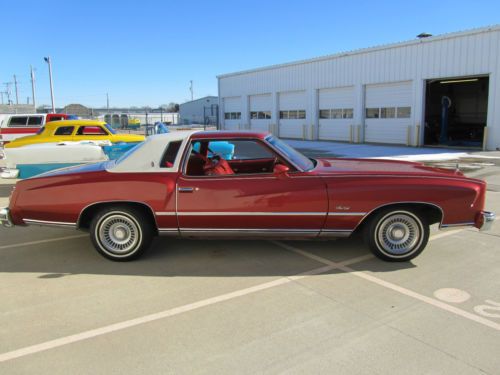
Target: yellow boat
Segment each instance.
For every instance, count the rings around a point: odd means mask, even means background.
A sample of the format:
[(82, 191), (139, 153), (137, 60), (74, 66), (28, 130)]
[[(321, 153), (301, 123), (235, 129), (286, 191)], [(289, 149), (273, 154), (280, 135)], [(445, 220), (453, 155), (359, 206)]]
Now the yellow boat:
[(107, 140), (113, 143), (125, 142), (126, 143), (136, 143), (144, 141), (145, 137), (141, 135), (127, 134), (119, 134), (109, 125), (102, 121), (86, 120), (66, 120), (62, 121), (54, 121), (48, 123), (35, 135), (18, 138), (9, 143), (4, 146), (6, 148), (11, 148), (34, 144), (45, 143), (55, 143), (72, 141), (74, 142), (90, 140)]

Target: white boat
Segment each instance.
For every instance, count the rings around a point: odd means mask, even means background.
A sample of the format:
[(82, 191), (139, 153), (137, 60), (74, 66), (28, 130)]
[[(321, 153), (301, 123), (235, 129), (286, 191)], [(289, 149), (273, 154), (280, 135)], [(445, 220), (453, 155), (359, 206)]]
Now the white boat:
[(36, 144), (13, 148), (5, 148), (4, 153), (6, 168), (0, 175), (3, 178), (28, 178), (55, 169), (71, 166), (108, 160), (108, 158), (103, 150), (102, 146), (107, 146), (112, 144), (108, 141), (84, 141), (80, 142), (70, 142), (52, 143)]

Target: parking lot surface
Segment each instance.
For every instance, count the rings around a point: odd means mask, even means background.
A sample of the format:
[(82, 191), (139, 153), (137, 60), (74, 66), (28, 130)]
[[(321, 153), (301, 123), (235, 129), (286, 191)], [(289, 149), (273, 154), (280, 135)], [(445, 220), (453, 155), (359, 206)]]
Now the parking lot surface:
[[(438, 374), (500, 374), (500, 225), (497, 220), (489, 233), (463, 228), (439, 231), (433, 226), (429, 246), (419, 257), (408, 263), (385, 263), (372, 256), (358, 237), (332, 241), (193, 241), (158, 238), (144, 258), (130, 263), (115, 263), (104, 259), (94, 251), (86, 234), (69, 230), (35, 227), (0, 229), (0, 374), (102, 374), (143, 373), (154, 374), (233, 373)], [(487, 194), (487, 208), (500, 213), (500, 194), (493, 187)], [(497, 169), (484, 169), (480, 172), (494, 185), (498, 178)]]

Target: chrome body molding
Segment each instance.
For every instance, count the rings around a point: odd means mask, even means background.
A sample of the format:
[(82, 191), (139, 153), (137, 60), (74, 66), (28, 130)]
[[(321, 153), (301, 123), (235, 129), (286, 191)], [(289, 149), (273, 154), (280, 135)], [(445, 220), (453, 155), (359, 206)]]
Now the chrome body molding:
[(178, 212), (177, 215), (180, 216), (326, 216), (327, 212)]
[(321, 238), (343, 238), (348, 237), (352, 234), (353, 230), (335, 229), (324, 229), (323, 231), (322, 229), (318, 237)]
[(28, 225), (52, 226), (60, 227), (64, 227), (66, 228), (71, 227), (75, 229), (77, 228), (77, 223), (71, 222), (66, 222), (50, 221), (31, 219), (23, 219), (23, 222)]
[(486, 211), (483, 211), (482, 213), (483, 219), (483, 223), (480, 229), (480, 231), (486, 231), (490, 230), (492, 226), (494, 221), (496, 220), (496, 216), (495, 213)]
[(155, 216), (176, 216), (174, 215), (183, 216), (324, 216), (328, 215), (333, 216), (362, 216), (366, 215), (366, 212), (232, 212), (222, 211), (216, 212), (194, 212), (155, 212)]
[(7, 228), (13, 227), (14, 225), (10, 216), (10, 212), (9, 208), (5, 207), (0, 209), (0, 225), (2, 225)]
[(150, 209), (151, 215), (152, 215), (155, 222), (156, 227), (158, 227), (158, 223), (156, 221), (155, 213), (153, 209), (149, 204), (142, 201), (134, 201), (130, 200), (126, 201), (122, 200), (110, 200), (108, 201), (100, 201), (91, 203), (85, 206), (80, 212), (76, 223), (78, 229), (79, 227), (80, 229), (80, 224), (82, 213), (87, 209), (93, 206), (100, 204), (107, 204), (114, 203), (118, 204), (122, 203), (124, 204), (129, 203), (133, 203), (140, 204), (145, 206)]
[(329, 212), (328, 215), (331, 216), (364, 216), (368, 213), (364, 212)]
[(471, 226), (472, 226), (476, 223), (472, 222), (464, 222), (464, 223), (446, 224), (441, 225), (442, 230), (443, 229), (456, 227)]
[(320, 230), (312, 229), (263, 229), (257, 228), (253, 229), (243, 228), (181, 228), (179, 229), (181, 236), (188, 237), (223, 237), (228, 236), (234, 238), (241, 237), (245, 238), (252, 237), (258, 237), (262, 238), (273, 237), (283, 237), (287, 238), (292, 237), (306, 237), (313, 238), (318, 236)]
[(158, 228), (158, 234), (161, 236), (173, 236), (175, 237), (180, 235), (178, 228)]

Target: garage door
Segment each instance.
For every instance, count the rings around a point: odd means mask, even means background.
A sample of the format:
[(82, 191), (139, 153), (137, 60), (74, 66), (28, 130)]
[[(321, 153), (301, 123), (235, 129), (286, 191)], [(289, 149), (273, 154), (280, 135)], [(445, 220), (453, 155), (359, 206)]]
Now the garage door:
[(350, 141), (350, 125), (353, 124), (355, 96), (354, 86), (348, 87), (323, 89), (319, 90), (319, 109), (318, 113), (319, 119), (319, 139), (330, 140)]
[(411, 107), (412, 99), (412, 81), (388, 84), (372, 85), (366, 85), (365, 108), (365, 142), (405, 144), (407, 139), (408, 126), (412, 124), (413, 111)]
[(250, 96), (250, 124), (252, 130), (263, 131), (269, 131), (269, 126), (271, 123), (272, 103), (272, 99), (271, 94), (266, 94), (262, 95), (254, 95)]
[(224, 128), (230, 130), (238, 129), (241, 123), (241, 119), (242, 103), (241, 97), (227, 97), (223, 98), (224, 118)]
[(292, 92), (283, 92), (279, 94), (279, 136), (286, 138), (303, 138), (303, 127), (306, 123), (307, 96), (305, 91), (296, 91)]

